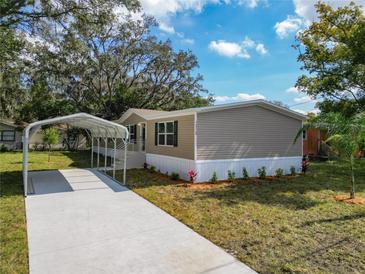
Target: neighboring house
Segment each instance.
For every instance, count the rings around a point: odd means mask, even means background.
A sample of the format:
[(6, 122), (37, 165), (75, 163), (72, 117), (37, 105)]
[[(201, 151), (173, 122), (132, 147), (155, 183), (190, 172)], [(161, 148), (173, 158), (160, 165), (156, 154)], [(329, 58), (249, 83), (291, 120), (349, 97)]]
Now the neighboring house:
[(215, 171), (219, 179), (226, 179), (228, 170), (234, 171), (237, 177), (241, 177), (243, 166), (247, 169), (250, 176), (257, 176), (257, 169), (265, 165), (268, 175), (273, 175), (276, 169), (283, 168), (287, 174), (293, 165), (298, 171), (300, 170), (303, 151), (303, 143), (301, 139), (294, 143), (294, 139), (307, 116), (262, 100), (244, 102), (166, 112), (141, 109), (130, 109), (116, 121), (128, 127), (130, 131), (130, 144), (127, 161), (134, 161), (133, 167), (142, 167), (144, 162), (164, 173), (178, 172), (183, 179), (189, 179), (187, 173), (191, 169), (197, 172), (196, 182), (209, 181)]
[[(22, 139), (23, 131), (22, 126), (16, 125), (13, 121), (5, 120), (0, 120), (0, 146), (4, 145), (10, 150), (17, 150), (22, 149)], [(42, 149), (43, 145), (43, 135), (42, 130), (40, 130), (34, 134), (30, 140), (29, 147), (35, 149)], [(67, 138), (62, 133), (66, 128), (58, 124), (58, 128), (60, 133), (59, 143), (53, 146), (54, 149), (65, 149), (66, 147), (64, 139)], [(86, 138), (82, 135), (80, 135), (77, 141), (77, 147), (78, 149), (82, 148), (86, 148)]]
[(326, 156), (328, 151), (327, 147), (323, 142), (327, 139), (327, 135), (325, 130), (322, 130), (314, 128), (308, 128), (303, 134), (303, 153), (304, 155), (308, 155), (312, 157), (322, 156)]
[(11, 121), (4, 120), (0, 120), (0, 146), (4, 145), (5, 146), (10, 150), (21, 149), (22, 147), (22, 131)]

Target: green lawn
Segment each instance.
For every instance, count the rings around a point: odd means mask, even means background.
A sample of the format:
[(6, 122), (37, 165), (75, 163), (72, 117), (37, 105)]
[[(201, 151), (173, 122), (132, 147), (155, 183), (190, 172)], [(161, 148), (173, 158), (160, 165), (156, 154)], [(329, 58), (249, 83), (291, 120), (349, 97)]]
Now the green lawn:
[[(284, 179), (274, 182), (238, 183), (224, 186), (218, 185), (210, 190), (194, 190), (175, 183), (163, 176), (143, 170), (133, 170), (128, 172), (128, 185), (136, 192), (160, 207), (261, 273), (365, 273), (365, 206), (347, 204), (334, 201), (333, 196), (349, 192), (349, 179), (344, 166), (338, 163), (319, 163), (312, 165), (311, 171), (308, 175), (289, 180)], [(0, 208), (0, 273), (26, 273), (28, 268), (26, 231), (21, 170), (22, 158), (21, 153), (1, 153), (0, 158), (0, 189), (1, 193)], [(81, 167), (89, 167), (89, 153), (56, 152), (52, 154), (51, 163), (47, 163), (47, 153), (43, 152), (30, 152), (29, 170)], [(358, 195), (365, 197), (365, 160), (357, 165), (358, 182), (357, 187)]]
[[(22, 154), (18, 152), (10, 152), (8, 153), (0, 153), (0, 249), (0, 273), (28, 273), (28, 255), (25, 216), (22, 177)], [(46, 152), (31, 152), (29, 155), (29, 170), (40, 170), (79, 167), (90, 167), (89, 157), (89, 153), (82, 152), (77, 153), (67, 152), (53, 152), (50, 163), (48, 163), (48, 157)]]
[[(352, 205), (334, 201), (334, 195), (348, 193), (350, 185), (346, 167), (338, 163), (317, 163), (311, 165), (311, 171), (307, 175), (288, 180), (284, 179), (273, 182), (239, 183), (222, 186), (207, 190), (196, 190), (177, 185), (170, 180), (143, 170), (130, 171), (128, 177), (128, 185), (136, 192), (172, 215), (199, 233), (238, 258), (260, 273), (365, 273), (365, 205)], [(357, 195), (365, 197), (365, 160), (357, 164)]]

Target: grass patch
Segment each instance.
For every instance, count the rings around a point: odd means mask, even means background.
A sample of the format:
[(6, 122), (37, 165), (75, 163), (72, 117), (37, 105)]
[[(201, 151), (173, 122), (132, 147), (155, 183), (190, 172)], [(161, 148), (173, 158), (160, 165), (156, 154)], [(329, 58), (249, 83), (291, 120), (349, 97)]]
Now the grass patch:
[[(0, 153), (0, 273), (28, 273), (28, 253), (26, 227), (25, 209), (23, 193), (22, 172), (22, 153), (18, 152), (9, 152), (7, 153)], [(86, 152), (52, 152), (51, 161), (48, 163), (48, 156), (47, 152), (31, 152), (29, 155), (29, 170), (35, 170), (58, 169), (78, 167), (90, 167), (90, 153)]]
[[(217, 184), (208, 189), (197, 189), (184, 187), (165, 176), (143, 170), (129, 170), (127, 181), (130, 188), (180, 220), (199, 233), (223, 248), (256, 270), (263, 273), (365, 273), (365, 205), (352, 205), (334, 200), (334, 196), (349, 194), (350, 187), (347, 167), (339, 163), (313, 163), (310, 172), (305, 176), (288, 179), (284, 177), (273, 181), (258, 180), (254, 182), (240, 181), (224, 184)], [(17, 152), (0, 153), (0, 273), (28, 273), (28, 257), (22, 179), (22, 154)], [(47, 163), (47, 152), (32, 152), (29, 156), (29, 170), (39, 170), (84, 167), (90, 167), (89, 152), (52, 152), (51, 163)], [(357, 162), (357, 195), (365, 198), (365, 160)], [(122, 173), (116, 174), (120, 180)]]
[[(349, 195), (350, 187), (348, 168), (340, 163), (313, 163), (308, 175), (287, 179), (283, 177), (274, 181), (260, 180), (253, 182), (239, 181), (229, 184), (219, 184), (207, 189), (197, 189), (184, 187), (166, 177), (143, 170), (132, 170), (128, 172), (127, 184), (130, 188), (169, 213), (199, 233), (241, 260), (260, 273), (365, 273), (365, 207), (361, 205), (351, 205), (334, 200), (335, 195)], [(357, 162), (357, 195), (365, 198), (365, 160)], [(121, 180), (121, 172), (117, 177)]]

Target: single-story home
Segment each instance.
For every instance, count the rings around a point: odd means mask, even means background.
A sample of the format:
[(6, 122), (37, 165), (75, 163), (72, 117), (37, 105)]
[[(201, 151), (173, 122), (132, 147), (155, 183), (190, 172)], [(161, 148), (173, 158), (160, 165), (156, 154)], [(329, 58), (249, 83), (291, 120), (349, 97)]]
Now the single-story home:
[(257, 169), (266, 166), (267, 175), (274, 175), (277, 169), (282, 168), (287, 174), (292, 166), (300, 171), (303, 152), (303, 141), (301, 137), (295, 144), (294, 139), (306, 118), (303, 114), (281, 107), (264, 100), (254, 100), (250, 101), (174, 111), (159, 111), (143, 109), (129, 109), (116, 122), (127, 126), (130, 132), (130, 144), (128, 157), (133, 159), (133, 154), (139, 154), (141, 168), (146, 163), (164, 173), (178, 172), (181, 178), (188, 180), (188, 171), (192, 169), (197, 173), (196, 182), (209, 181), (215, 171), (219, 180), (227, 179), (228, 170), (234, 171), (237, 177), (241, 177), (243, 166), (247, 169), (250, 176), (257, 176)]
[[(19, 125), (14, 122), (15, 121), (8, 120), (0, 120), (0, 146), (4, 145), (9, 150), (17, 150), (22, 149), (22, 143), (23, 127), (27, 124)], [(41, 150), (43, 149), (43, 132), (38, 130), (32, 137), (29, 143), (29, 148)], [(65, 143), (66, 136), (64, 132), (65, 128), (61, 125), (57, 125), (60, 134), (59, 143), (53, 146), (54, 149), (64, 149), (67, 147)], [(72, 145), (75, 145), (78, 149), (86, 147), (86, 138), (81, 135), (77, 139), (69, 141), (72, 142), (77, 142), (76, 144), (72, 143)]]
[(21, 149), (22, 145), (22, 132), (19, 128), (14, 122), (6, 120), (0, 120), (0, 146), (5, 146), (10, 150)]

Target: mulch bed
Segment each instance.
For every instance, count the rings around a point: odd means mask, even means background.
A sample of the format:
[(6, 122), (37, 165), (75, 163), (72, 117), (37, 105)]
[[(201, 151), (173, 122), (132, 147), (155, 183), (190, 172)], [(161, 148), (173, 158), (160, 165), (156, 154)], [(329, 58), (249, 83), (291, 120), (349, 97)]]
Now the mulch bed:
[(350, 204), (365, 205), (365, 198), (361, 197), (356, 197), (353, 199), (352, 199), (347, 195), (338, 195), (334, 197), (336, 201), (339, 201), (344, 202)]

